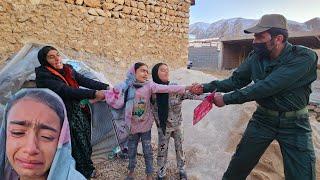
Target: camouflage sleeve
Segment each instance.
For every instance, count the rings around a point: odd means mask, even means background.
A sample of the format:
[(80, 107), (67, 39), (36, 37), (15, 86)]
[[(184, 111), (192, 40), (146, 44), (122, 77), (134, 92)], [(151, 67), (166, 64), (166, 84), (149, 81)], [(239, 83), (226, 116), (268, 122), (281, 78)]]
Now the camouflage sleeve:
[(206, 94), (198, 95), (192, 94), (192, 93), (188, 91), (189, 92), (187, 92), (180, 96), (182, 97), (179, 99), (183, 100), (187, 99), (192, 100), (202, 100), (208, 95)]

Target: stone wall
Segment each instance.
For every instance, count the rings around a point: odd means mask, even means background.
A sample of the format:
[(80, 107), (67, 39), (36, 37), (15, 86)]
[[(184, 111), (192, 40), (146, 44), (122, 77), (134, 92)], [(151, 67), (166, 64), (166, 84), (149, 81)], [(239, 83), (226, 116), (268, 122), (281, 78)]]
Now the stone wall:
[(27, 42), (38, 42), (51, 44), (60, 48), (68, 55), (74, 58), (81, 58), (78, 54), (92, 54), (102, 58), (92, 63), (103, 70), (103, 66), (113, 65), (115, 69), (125, 69), (132, 63), (140, 60), (150, 65), (160, 61), (166, 62), (173, 68), (185, 66), (188, 58), (188, 33), (190, 0), (18, 0), (1, 0), (0, 5), (0, 66), (11, 55), (16, 52)]

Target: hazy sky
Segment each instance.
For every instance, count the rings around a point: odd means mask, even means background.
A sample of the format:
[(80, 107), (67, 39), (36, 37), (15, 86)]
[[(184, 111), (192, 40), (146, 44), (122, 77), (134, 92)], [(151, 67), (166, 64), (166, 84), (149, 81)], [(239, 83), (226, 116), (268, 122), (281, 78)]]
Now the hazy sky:
[(320, 0), (260, 0), (196, 0), (196, 4), (191, 7), (190, 19), (190, 23), (203, 22), (212, 23), (221, 19), (226, 19), (238, 17), (246, 18), (251, 19), (258, 19), (264, 14), (268, 14), (272, 13), (283, 14), (287, 19), (292, 20), (299, 22), (304, 22), (311, 19), (315, 17), (320, 17)]

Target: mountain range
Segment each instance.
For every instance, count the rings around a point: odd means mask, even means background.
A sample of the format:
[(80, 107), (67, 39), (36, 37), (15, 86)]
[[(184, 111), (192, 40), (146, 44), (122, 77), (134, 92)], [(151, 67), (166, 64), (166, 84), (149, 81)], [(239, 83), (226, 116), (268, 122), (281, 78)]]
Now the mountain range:
[[(223, 19), (213, 23), (198, 22), (190, 25), (189, 30), (189, 35), (194, 37), (196, 39), (219, 38), (224, 37), (228, 37), (243, 36), (243, 30), (253, 26), (259, 21), (255, 19), (235, 18), (231, 18), (233, 19)], [(320, 18), (316, 17), (303, 23), (301, 23), (294, 21), (288, 20), (289, 32), (299, 32), (316, 31), (320, 31)]]

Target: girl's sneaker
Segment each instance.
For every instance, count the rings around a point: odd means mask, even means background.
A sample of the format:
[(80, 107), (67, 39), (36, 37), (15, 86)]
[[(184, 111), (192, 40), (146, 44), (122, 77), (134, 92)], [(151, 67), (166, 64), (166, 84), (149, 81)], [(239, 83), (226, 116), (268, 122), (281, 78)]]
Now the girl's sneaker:
[(180, 174), (180, 180), (188, 180), (187, 175), (187, 173), (186, 172), (182, 172), (182, 171), (178, 174)]
[(160, 177), (158, 174), (157, 179), (158, 180), (165, 180), (165, 175), (164, 177)]
[(127, 180), (134, 180), (134, 177), (128, 176), (124, 179)]

